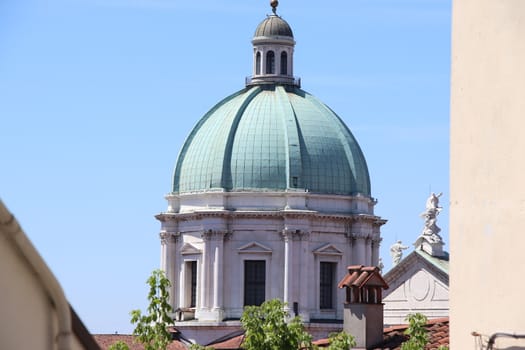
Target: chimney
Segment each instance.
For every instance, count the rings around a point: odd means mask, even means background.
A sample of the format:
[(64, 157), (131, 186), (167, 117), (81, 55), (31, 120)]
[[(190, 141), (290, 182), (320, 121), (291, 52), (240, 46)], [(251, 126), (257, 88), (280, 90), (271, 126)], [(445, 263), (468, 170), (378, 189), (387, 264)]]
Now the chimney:
[(367, 349), (383, 341), (383, 313), (382, 290), (388, 288), (388, 286), (382, 277), (378, 267), (365, 267), (361, 265), (348, 266), (348, 273), (338, 284), (338, 288), (346, 288), (346, 297), (344, 307), (344, 331), (355, 337), (356, 343), (355, 349)]

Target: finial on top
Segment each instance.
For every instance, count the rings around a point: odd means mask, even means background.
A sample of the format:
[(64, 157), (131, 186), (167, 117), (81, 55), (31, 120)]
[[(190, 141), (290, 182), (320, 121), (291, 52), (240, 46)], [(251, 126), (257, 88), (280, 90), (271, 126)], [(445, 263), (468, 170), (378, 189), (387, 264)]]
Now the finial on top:
[(272, 11), (275, 15), (276, 13), (276, 9), (279, 3), (278, 0), (271, 0), (270, 3), (270, 4), (272, 8)]

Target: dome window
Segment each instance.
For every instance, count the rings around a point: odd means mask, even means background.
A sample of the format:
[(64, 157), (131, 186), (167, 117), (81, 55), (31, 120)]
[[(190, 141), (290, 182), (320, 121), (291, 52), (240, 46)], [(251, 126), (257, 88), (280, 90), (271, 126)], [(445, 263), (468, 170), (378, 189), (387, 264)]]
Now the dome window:
[(287, 63), (288, 57), (287, 59), (287, 54), (284, 50), (281, 54), (280, 65), (280, 74), (283, 75), (287, 75)]
[(273, 51), (268, 51), (266, 55), (266, 74), (274, 74), (275, 72), (275, 55)]
[(256, 65), (255, 70), (256, 70), (255, 74), (258, 75), (262, 74), (261, 73), (261, 53), (258, 51), (256, 55)]

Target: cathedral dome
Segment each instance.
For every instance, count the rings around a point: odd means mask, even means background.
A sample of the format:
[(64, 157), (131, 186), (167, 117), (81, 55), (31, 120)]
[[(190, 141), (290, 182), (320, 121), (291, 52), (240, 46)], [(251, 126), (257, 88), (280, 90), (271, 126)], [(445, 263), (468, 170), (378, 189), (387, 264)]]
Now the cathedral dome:
[(186, 140), (177, 161), (173, 184), (173, 193), (182, 193), (217, 191), (248, 191), (252, 192), (298, 190), (321, 194), (351, 195), (360, 194), (370, 197), (370, 182), (366, 161), (357, 142), (347, 127), (333, 111), (315, 97), (293, 85), (270, 84), (250, 86), (220, 101), (198, 122)]
[(282, 36), (289, 37), (293, 38), (293, 33), (291, 28), (289, 24), (285, 20), (278, 16), (274, 14), (272, 14), (262, 21), (258, 26), (255, 32), (254, 37), (277, 37)]

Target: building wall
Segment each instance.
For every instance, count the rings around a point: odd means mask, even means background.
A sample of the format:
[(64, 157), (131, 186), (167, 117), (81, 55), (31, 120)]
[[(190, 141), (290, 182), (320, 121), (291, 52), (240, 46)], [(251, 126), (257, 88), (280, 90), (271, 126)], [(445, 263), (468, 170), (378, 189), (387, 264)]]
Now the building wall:
[[(0, 282), (1, 307), (0, 318), (0, 349), (53, 349), (53, 336), (56, 332), (57, 328), (54, 311), (38, 280), (3, 234), (0, 238)], [(26, 336), (28, 331), (32, 336)]]
[[(353, 264), (376, 265), (379, 258), (380, 226), (386, 222), (373, 214), (374, 199), (358, 196), (315, 195), (303, 191), (299, 193), (273, 193), (269, 192), (247, 193), (203, 193), (192, 195), (168, 196), (168, 211), (155, 216), (161, 221), (161, 265), (172, 282), (171, 301), (175, 310), (180, 309), (175, 316), (180, 321), (175, 325), (188, 337), (198, 336), (197, 327), (220, 326), (226, 328), (241, 317), (244, 306), (244, 269), (246, 260), (266, 261), (265, 300), (278, 298), (287, 303), (292, 315), (296, 302), (298, 315), (314, 329), (316, 334), (323, 334), (324, 325), (320, 328), (313, 325), (318, 319), (326, 322), (343, 319), (344, 291), (337, 289), (337, 283), (347, 272), (346, 267)], [(333, 309), (320, 309), (320, 262), (330, 263), (334, 269), (332, 303)], [(189, 267), (191, 261), (195, 261), (197, 272), (196, 303), (194, 308), (190, 308)]]
[(17, 222), (0, 201), (0, 349), (37, 349), (56, 350), (69, 349), (73, 350), (82, 349), (98, 349), (98, 347), (74, 312), (70, 307), (58, 283), (21, 229)]
[[(496, 332), (525, 333), (525, 317), (523, 299), (525, 264), (523, 257), (525, 217), (525, 188), (524, 183), (525, 161), (525, 0), (454, 0), (453, 7), (451, 93), (451, 197), (450, 210), (451, 253), (450, 297), (451, 303), (451, 349), (473, 349), (475, 342), (471, 333), (475, 331), (487, 337)], [(515, 345), (525, 346), (525, 342), (511, 341)]]
[[(7, 238), (2, 234), (0, 238), (0, 287), (0, 349), (58, 349), (57, 336), (59, 332), (57, 311), (52, 304), (50, 297), (42, 286), (37, 274), (31, 269), (25, 260)], [(72, 336), (70, 350), (77, 350), (89, 348), (76, 336)]]
[(406, 318), (408, 314), (420, 313), (424, 315), (429, 319), (444, 317), (449, 317), (449, 286), (436, 276), (436, 272), (429, 269), (428, 270), (418, 261), (414, 261), (414, 265), (399, 275), (393, 283), (389, 283), (389, 289), (385, 291), (383, 300), (384, 306), (384, 325), (391, 325), (406, 324)]

